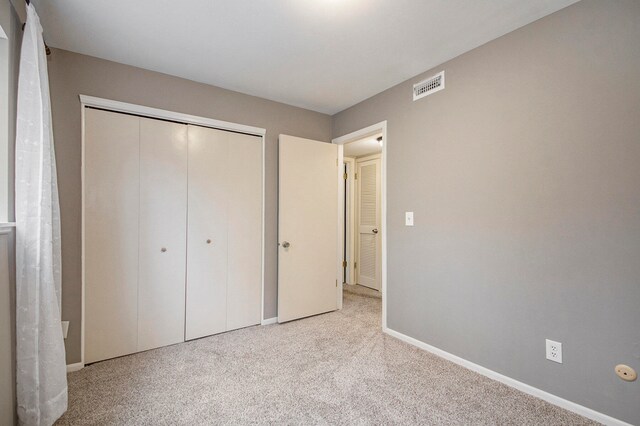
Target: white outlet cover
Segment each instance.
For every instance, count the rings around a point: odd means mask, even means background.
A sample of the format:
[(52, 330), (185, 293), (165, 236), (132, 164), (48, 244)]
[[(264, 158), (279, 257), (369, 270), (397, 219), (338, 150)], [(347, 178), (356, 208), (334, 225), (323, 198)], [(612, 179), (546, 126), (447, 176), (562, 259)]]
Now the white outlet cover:
[(413, 212), (405, 212), (405, 226), (414, 226), (414, 219)]
[(546, 358), (551, 361), (557, 362), (558, 363), (562, 363), (562, 343), (546, 339)]

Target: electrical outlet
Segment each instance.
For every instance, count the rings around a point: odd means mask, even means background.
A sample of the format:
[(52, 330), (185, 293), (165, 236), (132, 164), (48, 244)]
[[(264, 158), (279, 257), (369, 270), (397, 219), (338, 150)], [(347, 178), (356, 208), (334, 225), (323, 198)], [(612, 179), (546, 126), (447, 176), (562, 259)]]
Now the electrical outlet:
[(562, 343), (546, 339), (546, 357), (547, 359), (558, 363), (562, 363)]

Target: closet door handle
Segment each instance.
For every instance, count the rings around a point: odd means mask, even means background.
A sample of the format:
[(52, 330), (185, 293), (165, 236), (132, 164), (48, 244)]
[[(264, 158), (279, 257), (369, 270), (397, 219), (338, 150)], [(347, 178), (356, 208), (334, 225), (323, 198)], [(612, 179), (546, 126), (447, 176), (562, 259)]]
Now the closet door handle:
[(207, 244), (211, 244), (212, 242), (212, 240), (211, 239), (207, 239), (206, 242)]
[(374, 229), (371, 231), (375, 234), (378, 234), (379, 230), (378, 232), (378, 229)]
[(288, 241), (284, 241), (282, 244), (283, 248), (288, 248), (290, 247), (290, 243)]
[(163, 253), (167, 251), (167, 248), (166, 247), (162, 247), (161, 250), (162, 254)]

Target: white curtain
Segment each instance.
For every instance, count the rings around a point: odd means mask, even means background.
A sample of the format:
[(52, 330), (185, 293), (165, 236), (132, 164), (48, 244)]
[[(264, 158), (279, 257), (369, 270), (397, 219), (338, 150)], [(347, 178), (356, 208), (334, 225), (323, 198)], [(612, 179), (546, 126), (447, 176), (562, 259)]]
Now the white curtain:
[(27, 425), (51, 425), (67, 410), (67, 389), (65, 352), (61, 324), (61, 253), (59, 205), (52, 129), (46, 56), (40, 21), (33, 5), (28, 5), (21, 52), (18, 94), (16, 140), (16, 262), (17, 394), (18, 414), (21, 423)]

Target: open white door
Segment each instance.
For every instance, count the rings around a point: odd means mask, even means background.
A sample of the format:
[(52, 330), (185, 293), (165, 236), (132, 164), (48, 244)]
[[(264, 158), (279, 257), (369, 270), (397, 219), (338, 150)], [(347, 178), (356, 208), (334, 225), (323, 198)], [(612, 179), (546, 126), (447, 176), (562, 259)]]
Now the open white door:
[(357, 283), (364, 286), (380, 291), (381, 287), (381, 239), (379, 235), (381, 219), (380, 158), (370, 160), (357, 162), (358, 209), (358, 228)]
[(338, 211), (338, 149), (336, 145), (280, 134), (279, 141), (279, 243), (278, 268), (278, 323), (337, 310), (337, 285), (336, 268), (339, 260), (338, 245), (339, 220)]

